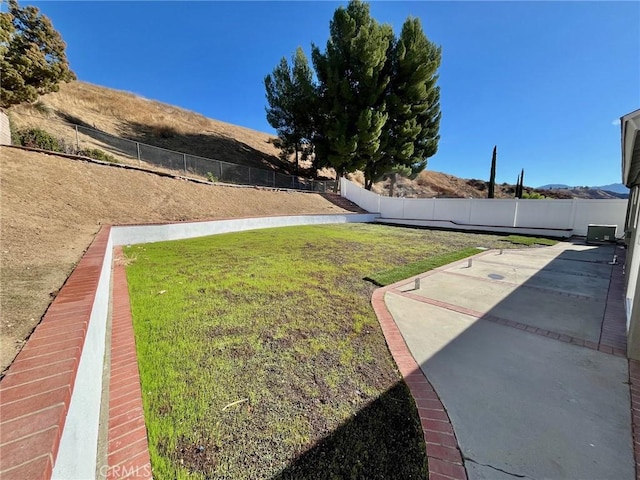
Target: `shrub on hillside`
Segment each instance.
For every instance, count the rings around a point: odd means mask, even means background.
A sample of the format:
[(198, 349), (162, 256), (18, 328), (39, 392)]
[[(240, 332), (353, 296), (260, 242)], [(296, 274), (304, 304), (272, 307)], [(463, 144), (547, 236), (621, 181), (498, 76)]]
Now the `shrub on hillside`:
[(115, 163), (119, 163), (117, 159), (113, 156), (97, 148), (87, 149), (78, 151), (78, 155), (84, 156), (98, 160), (108, 162)]
[(547, 197), (537, 192), (533, 191), (527, 192), (529, 191), (525, 191), (522, 195), (522, 199), (546, 199)]
[(58, 139), (57, 139), (47, 132), (38, 128), (31, 128), (18, 131), (17, 134), (17, 144), (27, 147), (36, 148), (57, 152), (63, 152), (62, 147)]

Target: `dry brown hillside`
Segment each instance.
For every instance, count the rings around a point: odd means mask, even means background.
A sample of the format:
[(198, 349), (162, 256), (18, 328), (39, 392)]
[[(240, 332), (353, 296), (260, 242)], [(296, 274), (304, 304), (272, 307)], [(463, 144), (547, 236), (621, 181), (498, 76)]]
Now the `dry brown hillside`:
[[(399, 177), (394, 188), (394, 196), (414, 198), (431, 198), (435, 197), (454, 198), (487, 198), (487, 185), (485, 181), (472, 179), (465, 179), (440, 172), (425, 170), (414, 180)], [(496, 185), (496, 198), (513, 198), (515, 190), (513, 185)], [(389, 180), (374, 184), (372, 190), (382, 195), (389, 195)], [(351, 174), (349, 179), (362, 185), (365, 181), (361, 172)]]
[[(82, 125), (116, 136), (194, 155), (284, 173), (294, 173), (293, 159), (284, 162), (278, 158), (279, 150), (273, 146), (271, 135), (207, 118), (199, 114), (174, 106), (143, 98), (132, 93), (116, 90), (79, 81), (61, 84), (59, 92), (47, 94), (34, 104), (13, 106), (8, 112), (15, 128), (39, 127), (71, 144), (75, 144), (76, 132), (70, 123)], [(461, 178), (428, 170), (421, 173), (416, 180), (399, 179), (394, 194), (407, 197), (464, 197), (485, 198), (487, 193), (485, 181)], [(615, 194), (588, 189), (540, 191), (525, 186), (527, 192), (535, 191), (550, 198), (618, 198)], [(124, 163), (131, 163), (132, 159), (123, 155), (99, 135), (80, 131), (78, 138), (81, 145), (106, 151)], [(514, 198), (514, 185), (496, 185), (496, 198)], [(375, 184), (373, 190), (384, 195), (388, 194), (388, 181)], [(318, 171), (321, 178), (334, 178), (333, 170)], [(360, 172), (349, 177), (359, 183), (364, 183)]]
[[(406, 178), (399, 178), (394, 188), (394, 196), (413, 198), (487, 198), (487, 182), (483, 180), (462, 178), (440, 172), (425, 170), (419, 174), (415, 180), (410, 180)], [(537, 194), (545, 198), (558, 199), (582, 198), (587, 199), (612, 199), (627, 198), (623, 195), (597, 189), (586, 188), (564, 189), (538, 189), (524, 186), (525, 194)], [(495, 198), (514, 198), (516, 186), (508, 184), (496, 184)], [(389, 195), (389, 180), (374, 184), (372, 190), (382, 195)], [(350, 174), (349, 178), (362, 186), (365, 179), (360, 171), (354, 174)]]
[[(79, 81), (61, 84), (59, 91), (42, 96), (36, 104), (12, 106), (8, 112), (16, 128), (39, 127), (58, 137), (73, 141), (76, 134), (72, 126), (62, 123), (67, 122), (87, 126), (109, 134), (185, 153), (258, 168), (274, 169), (286, 173), (291, 172), (293, 166), (278, 159), (279, 150), (273, 147), (271, 135), (246, 128), (207, 118), (199, 114), (174, 106), (143, 98), (132, 93), (116, 90)], [(117, 152), (111, 150), (101, 143), (99, 138), (84, 136), (79, 141), (86, 141), (117, 156)]]
[(8, 366), (89, 244), (101, 225), (153, 222), (175, 222), (192, 220), (287, 214), (315, 214), (340, 213), (345, 211), (320, 194), (261, 190), (253, 188), (230, 187), (199, 184), (152, 174), (5, 147), (0, 147), (0, 287), (0, 372)]

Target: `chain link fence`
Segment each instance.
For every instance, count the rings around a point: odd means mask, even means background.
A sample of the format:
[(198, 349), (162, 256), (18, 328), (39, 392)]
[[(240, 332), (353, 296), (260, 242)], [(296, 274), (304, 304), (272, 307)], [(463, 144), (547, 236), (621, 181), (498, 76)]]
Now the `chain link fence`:
[(333, 191), (335, 181), (321, 181), (299, 176), (283, 174), (271, 170), (255, 168), (178, 152), (115, 136), (87, 127), (79, 125), (74, 125), (78, 140), (80, 134), (88, 136), (140, 162), (144, 162), (170, 170), (179, 171), (187, 175), (197, 175), (217, 182), (278, 188), (286, 188), (322, 192)]
[(55, 122), (63, 125), (67, 128), (55, 128), (56, 137), (62, 135), (63, 142), (79, 151), (88, 147), (105, 149), (109, 154), (116, 155), (119, 161), (127, 163), (156, 167), (189, 176), (198, 176), (214, 182), (302, 190), (320, 192), (330, 192), (334, 190), (335, 180), (322, 181), (300, 176), (283, 174), (272, 170), (256, 168), (178, 152), (112, 135), (93, 128), (68, 122)]

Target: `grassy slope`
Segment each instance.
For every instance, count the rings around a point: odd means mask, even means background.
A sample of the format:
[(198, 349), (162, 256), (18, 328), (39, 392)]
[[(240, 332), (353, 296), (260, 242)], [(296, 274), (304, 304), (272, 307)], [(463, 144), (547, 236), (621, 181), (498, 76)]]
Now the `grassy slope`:
[(500, 247), (504, 243), (496, 236), (407, 229), (376, 225), (344, 225), (270, 229), (177, 242), (135, 246), (125, 250), (132, 263), (127, 267), (152, 461), (157, 478), (185, 478), (190, 472), (196, 478), (376, 478), (425, 478), (425, 459), (419, 422), (411, 399), (390, 357), (370, 303), (371, 285), (362, 278), (375, 271), (472, 246)]

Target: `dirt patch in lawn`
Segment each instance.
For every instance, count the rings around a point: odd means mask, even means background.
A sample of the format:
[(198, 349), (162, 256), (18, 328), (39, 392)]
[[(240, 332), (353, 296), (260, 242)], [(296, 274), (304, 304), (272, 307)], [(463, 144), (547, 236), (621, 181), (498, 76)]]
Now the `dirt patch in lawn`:
[(156, 175), (5, 147), (0, 147), (0, 286), (0, 371), (4, 371), (18, 352), (102, 225), (185, 221), (271, 215), (346, 213), (344, 209), (317, 194), (204, 185)]

